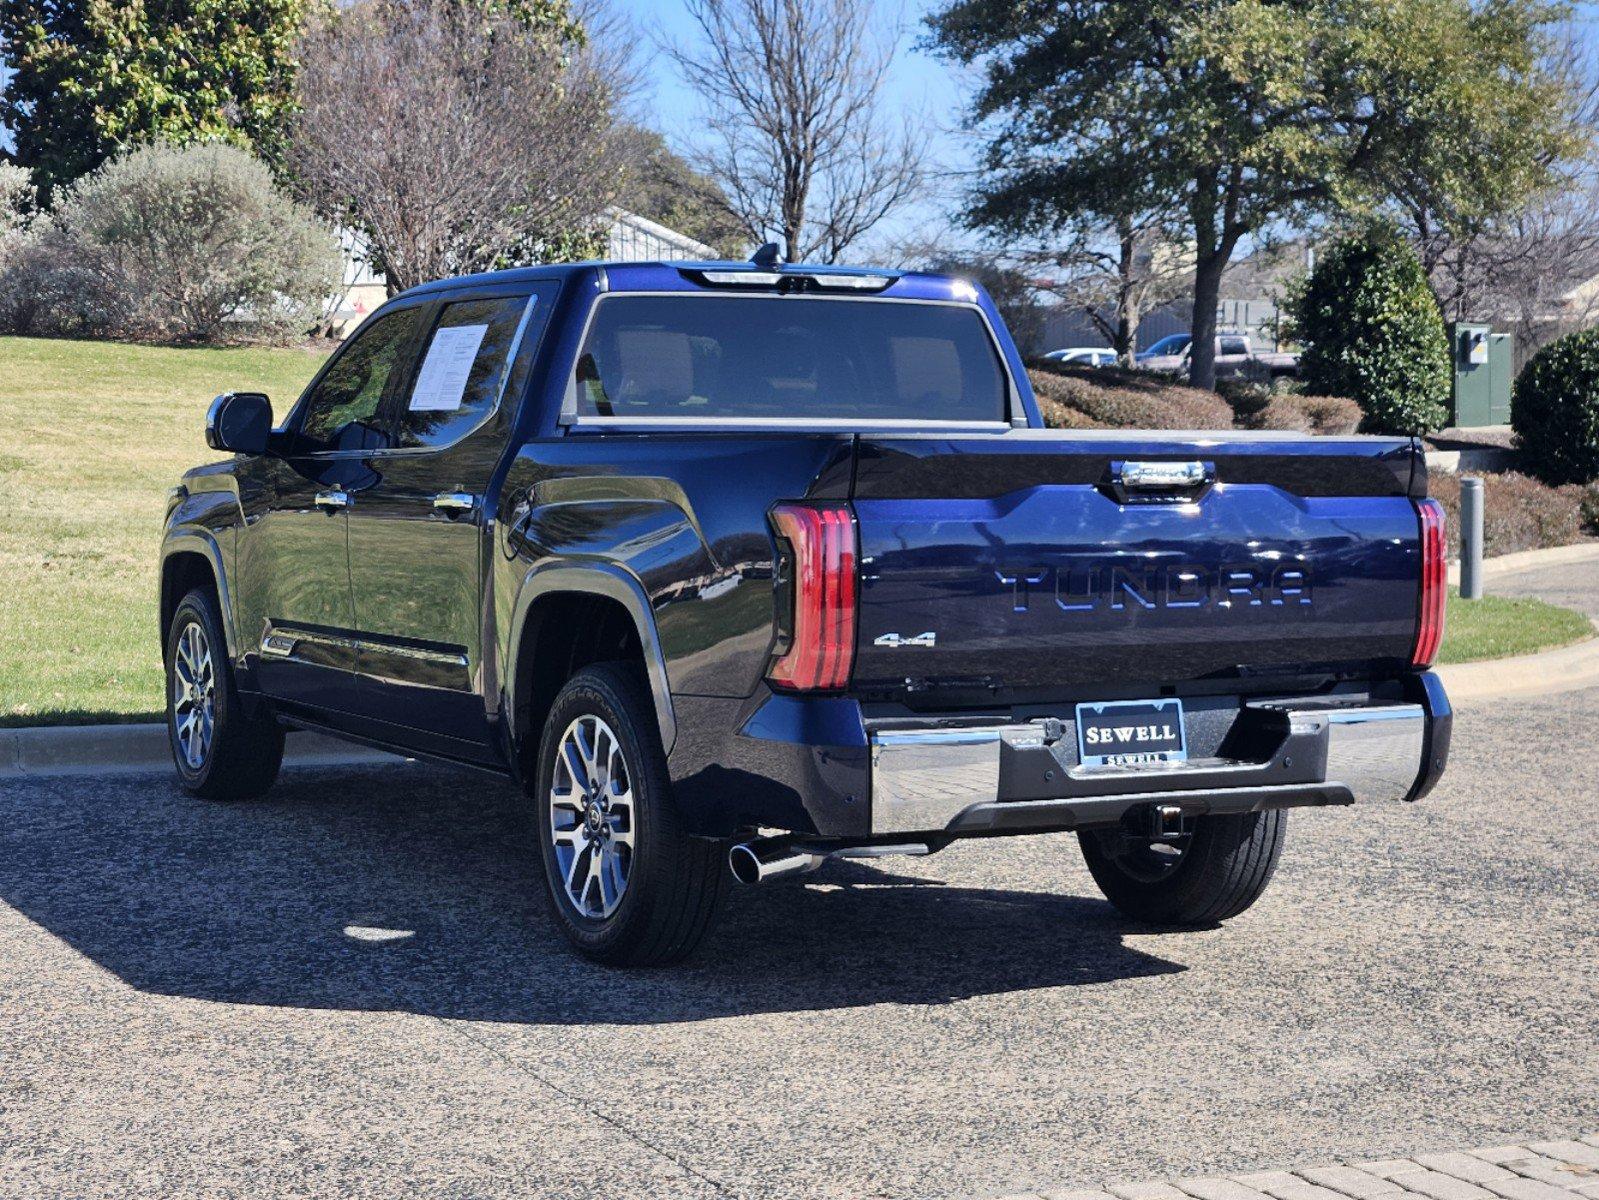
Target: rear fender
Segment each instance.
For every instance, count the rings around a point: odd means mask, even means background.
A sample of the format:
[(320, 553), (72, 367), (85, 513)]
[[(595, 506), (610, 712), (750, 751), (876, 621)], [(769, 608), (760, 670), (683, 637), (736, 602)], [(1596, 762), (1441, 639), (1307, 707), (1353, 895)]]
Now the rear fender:
[[(534, 565), (523, 577), (509, 623), (507, 643), (512, 655), (520, 654), (528, 616), (536, 601), (552, 594), (588, 594), (619, 602), (632, 618), (637, 633), (664, 748), (669, 754), (676, 739), (677, 726), (659, 637), (645, 591), (637, 578), (620, 566), (608, 562), (546, 560)], [(519, 667), (513, 658), (502, 675), (507, 692), (504, 709), (507, 714), (517, 712)]]

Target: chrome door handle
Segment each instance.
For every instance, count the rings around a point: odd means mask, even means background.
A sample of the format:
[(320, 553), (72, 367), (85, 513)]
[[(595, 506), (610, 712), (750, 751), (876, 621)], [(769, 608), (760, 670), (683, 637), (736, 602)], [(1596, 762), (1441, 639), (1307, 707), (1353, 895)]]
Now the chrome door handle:
[(461, 492), (446, 492), (435, 496), (432, 503), (434, 509), (450, 515), (462, 515), (470, 513), (477, 507), (478, 499), (474, 494)]
[(346, 509), (352, 504), (351, 498), (346, 492), (339, 490), (332, 490), (317, 493), (314, 499), (314, 505), (329, 512)]

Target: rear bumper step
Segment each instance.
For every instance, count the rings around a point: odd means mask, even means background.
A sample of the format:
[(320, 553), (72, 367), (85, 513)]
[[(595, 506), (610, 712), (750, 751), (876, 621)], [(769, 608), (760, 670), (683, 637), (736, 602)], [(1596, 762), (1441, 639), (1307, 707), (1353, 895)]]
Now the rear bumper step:
[[(919, 833), (970, 834), (1056, 830), (1115, 823), (1141, 806), (1174, 806), (1187, 815), (1249, 812), (1269, 808), (1401, 801), (1420, 797), (1441, 771), (1447, 748), (1449, 706), (1434, 676), (1426, 678), (1421, 703), (1343, 704), (1315, 700), (1271, 702), (1249, 707), (1248, 718), (1276, 730), (1274, 749), (1260, 761), (1206, 760), (1159, 768), (1085, 768), (1077, 764), (1075, 735), (1046, 746), (1039, 723), (873, 731), (871, 735), (871, 832), (874, 836)], [(1058, 776), (1058, 795), (1007, 799), (1016, 779)]]

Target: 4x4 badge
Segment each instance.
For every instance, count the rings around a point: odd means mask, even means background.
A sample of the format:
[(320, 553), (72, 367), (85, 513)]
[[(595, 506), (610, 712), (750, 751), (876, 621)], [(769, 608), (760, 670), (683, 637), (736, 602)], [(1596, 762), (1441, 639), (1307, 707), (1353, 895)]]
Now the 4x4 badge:
[(914, 646), (931, 648), (936, 646), (936, 632), (928, 631), (916, 636), (907, 638), (897, 633), (888, 633), (875, 638), (873, 644), (877, 646), (893, 647)]

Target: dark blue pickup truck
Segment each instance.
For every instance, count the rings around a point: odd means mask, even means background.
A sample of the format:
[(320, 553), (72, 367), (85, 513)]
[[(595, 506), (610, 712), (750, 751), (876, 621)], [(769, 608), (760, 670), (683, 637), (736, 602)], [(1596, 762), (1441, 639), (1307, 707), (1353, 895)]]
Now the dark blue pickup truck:
[(231, 392), (213, 403), (206, 437), (229, 460), (190, 471), (169, 498), (159, 580), (171, 737), (181, 782), (205, 798), (255, 796), (276, 778), (287, 726), (511, 776), (528, 795), (555, 917), (581, 951), (610, 963), (668, 962), (689, 952), (710, 926), (732, 876), (749, 883), (805, 872), (829, 858), (935, 853), (959, 838), (1076, 830), (1093, 877), (1119, 909), (1148, 923), (1212, 923), (1239, 913), (1262, 893), (1280, 854), (1289, 806), (1418, 800), (1444, 770), (1452, 713), (1431, 667), (1441, 634), (1445, 544), (1417, 442), (1401, 438), (1044, 430), (1022, 363), (988, 297), (947, 276), (760, 263), (543, 266), (439, 282), (398, 295), (361, 325), (275, 426), (266, 396)]

